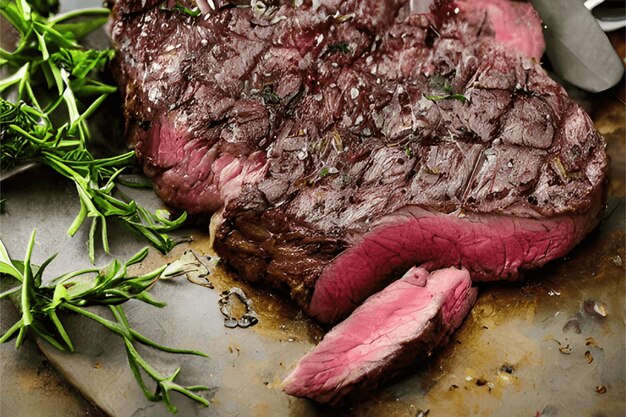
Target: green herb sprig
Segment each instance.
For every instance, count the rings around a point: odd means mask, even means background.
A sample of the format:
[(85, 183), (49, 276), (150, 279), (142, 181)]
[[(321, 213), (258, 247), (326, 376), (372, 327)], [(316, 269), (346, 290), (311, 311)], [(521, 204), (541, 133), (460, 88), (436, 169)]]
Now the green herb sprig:
[(261, 96), (265, 104), (280, 104), (281, 100), (279, 96), (275, 93), (275, 87), (273, 84), (269, 84), (265, 86), (264, 85)]
[(456, 100), (460, 101), (464, 103), (468, 101), (468, 100), (463, 94), (453, 93), (452, 88), (449, 84), (444, 84), (441, 88), (445, 94), (441, 94), (425, 95), (424, 97), (427, 99), (435, 102), (438, 101), (451, 99), (452, 100)]
[(462, 94), (449, 94), (447, 95), (426, 95), (425, 98), (432, 101), (438, 101), (451, 99), (453, 100), (457, 100), (466, 103), (469, 100)]
[(201, 12), (197, 7), (193, 9), (186, 6), (180, 2), (176, 2), (173, 7), (169, 8), (167, 6), (167, 2), (165, 2), (159, 6), (160, 10), (167, 11), (176, 11), (187, 15), (192, 17), (196, 17), (200, 16)]
[[(12, 261), (4, 245), (0, 239), (0, 273), (3, 279), (12, 279), (16, 286), (0, 294), (0, 298), (11, 296), (21, 312), (22, 317), (0, 337), (0, 344), (16, 337), (16, 348), (20, 347), (29, 330), (61, 351), (74, 351), (74, 346), (69, 335), (60, 318), (61, 313), (72, 312), (93, 320), (110, 330), (122, 338), (131, 370), (146, 397), (152, 401), (163, 401), (171, 412), (177, 411), (170, 398), (170, 393), (176, 391), (205, 406), (209, 405), (209, 401), (194, 392), (210, 389), (204, 386), (182, 386), (174, 382), (180, 371), (180, 367), (170, 375), (163, 375), (147, 362), (137, 351), (134, 344), (138, 343), (171, 353), (208, 356), (202, 352), (172, 348), (161, 345), (132, 329), (122, 308), (121, 303), (134, 299), (159, 307), (166, 305), (152, 298), (147, 291), (160, 277), (166, 266), (144, 275), (134, 276), (128, 274), (128, 267), (142, 261), (149, 252), (145, 248), (123, 264), (116, 260), (103, 269), (92, 268), (68, 273), (54, 279), (50, 285), (43, 285), (42, 280), (43, 272), (54, 256), (48, 259), (38, 268), (31, 264), (31, 257), (37, 232), (33, 231), (23, 261)], [(108, 306), (115, 320), (107, 319), (86, 308), (95, 305)], [(156, 391), (151, 390), (144, 379), (143, 372), (156, 384)]]
[[(98, 228), (103, 249), (109, 253), (107, 226), (108, 219), (117, 220), (146, 239), (161, 252), (168, 252), (175, 244), (167, 233), (181, 226), (187, 218), (185, 212), (173, 221), (166, 210), (151, 212), (122, 195), (117, 187), (119, 175), (127, 168), (134, 166), (135, 160), (133, 152), (107, 158), (96, 158), (88, 148), (91, 136), (87, 120), (116, 88), (93, 78), (94, 71), (102, 69), (113, 57), (114, 50), (87, 50), (77, 42), (107, 21), (109, 10), (100, 8), (79, 10), (45, 19), (24, 0), (0, 0), (0, 14), (6, 18), (20, 34), (20, 39), (13, 53), (0, 48), (0, 67), (13, 67), (14, 73), (0, 81), (0, 93), (13, 92), (15, 100), (0, 99), (0, 129), (1, 165), (3, 170), (34, 162), (47, 166), (75, 183), (80, 202), (80, 211), (67, 232), (73, 236), (88, 218), (92, 219), (88, 240), (88, 251), (91, 262), (95, 262), (95, 242)], [(60, 118), (66, 121), (59, 123), (53, 123)]]
[(335, 43), (328, 45), (328, 52), (331, 53), (340, 53), (347, 54), (351, 52), (351, 49), (348, 43), (344, 41), (336, 43)]

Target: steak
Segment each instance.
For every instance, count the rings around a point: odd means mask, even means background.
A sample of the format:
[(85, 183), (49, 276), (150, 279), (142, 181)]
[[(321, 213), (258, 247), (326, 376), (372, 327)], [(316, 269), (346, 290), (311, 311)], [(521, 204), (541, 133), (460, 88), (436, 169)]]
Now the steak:
[(191, 3), (159, 0), (118, 0), (112, 5), (111, 38), (118, 52), (113, 70), (124, 97), (126, 132), (158, 195), (171, 207), (199, 215), (212, 215), (214, 249), (241, 278), (288, 292), (307, 314), (326, 324), (351, 316), (332, 330), (310, 354), (304, 357), (283, 384), (287, 393), (335, 404), (363, 389), (375, 387), (445, 342), (463, 319), (477, 296), (470, 282), (520, 278), (521, 273), (566, 255), (599, 221), (606, 197), (606, 159), (604, 142), (587, 115), (537, 63), (544, 47), (539, 18), (528, 3), (504, 0), (438, 1), (428, 10), (414, 12), (429, 1), (317, 0), (295, 1), (198, 1), (200, 16), (174, 5)]
[(467, 269), (475, 280), (517, 279), (523, 270), (537, 268), (568, 253), (598, 222), (606, 195), (606, 158), (603, 140), (584, 111), (526, 54), (537, 55), (544, 45), (535, 36), (540, 30), (537, 17), (527, 4), (493, 1), (505, 14), (526, 23), (529, 37), (506, 36), (506, 24), (469, 2), (438, 1), (429, 13), (413, 14), (407, 1), (341, 1), (267, 2), (251, 1), (252, 7), (238, 7), (232, 2), (220, 2), (212, 13), (196, 17), (163, 7), (162, 1), (116, 1), (110, 31), (117, 54), (115, 72), (124, 94), (127, 133), (158, 195), (170, 206), (196, 214), (215, 213), (215, 250), (243, 279), (285, 290), (311, 316), (326, 324), (340, 321), (368, 297), (417, 264), (431, 270), (453, 266)]
[(332, 329), (314, 349), (300, 360), (297, 366), (283, 382), (284, 389), (288, 394), (307, 397), (323, 403), (337, 404), (345, 400), (345, 396), (360, 394), (381, 385), (390, 378), (404, 371), (418, 360), (429, 356), (434, 348), (446, 343), (450, 335), (460, 324), (475, 301), (476, 291), (471, 285), (471, 280), (467, 271), (453, 268), (438, 270), (431, 273), (422, 268), (412, 268), (403, 277), (369, 298), (345, 320)]

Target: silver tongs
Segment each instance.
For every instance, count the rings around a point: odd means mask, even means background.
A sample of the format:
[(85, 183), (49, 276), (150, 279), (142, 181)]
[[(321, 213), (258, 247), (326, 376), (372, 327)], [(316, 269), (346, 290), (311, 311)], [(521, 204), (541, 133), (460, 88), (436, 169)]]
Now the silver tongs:
[[(617, 84), (622, 79), (624, 72), (624, 64), (615, 51), (603, 30), (601, 24), (607, 31), (613, 26), (618, 26), (619, 19), (614, 16), (610, 18), (602, 18), (601, 9), (593, 10), (598, 16), (598, 20), (586, 6), (592, 9), (604, 2), (600, 0), (590, 0), (584, 3), (579, 0), (530, 0), (540, 15), (544, 24), (544, 35), (546, 43), (546, 53), (555, 71), (567, 81), (585, 90), (592, 92), (599, 92), (607, 90)], [(613, 22), (612, 26), (607, 22)]]

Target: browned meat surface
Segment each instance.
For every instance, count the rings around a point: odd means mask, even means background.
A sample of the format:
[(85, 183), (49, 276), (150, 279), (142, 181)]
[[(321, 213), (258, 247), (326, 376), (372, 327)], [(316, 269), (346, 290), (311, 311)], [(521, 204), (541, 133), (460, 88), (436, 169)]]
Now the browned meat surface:
[[(118, 0), (110, 30), (118, 51), (117, 76), (124, 88), (127, 131), (159, 195), (171, 206), (197, 213), (221, 212), (215, 247), (221, 256), (242, 278), (286, 290), (311, 315), (326, 323), (339, 320), (372, 294), (416, 264), (436, 269), (451, 266), (467, 268), (476, 280), (515, 279), (521, 270), (538, 267), (567, 253), (598, 221), (604, 200), (606, 161), (604, 142), (586, 115), (535, 61), (514, 50), (519, 43), (501, 42), (503, 25), (478, 9), (441, 1), (432, 13), (412, 14), (406, 1), (305, 1), (301, 6), (276, 2), (244, 8), (225, 1), (205, 17), (160, 9), (161, 2)], [(521, 18), (526, 15), (517, 10), (509, 15)], [(529, 52), (541, 46), (531, 42)]]

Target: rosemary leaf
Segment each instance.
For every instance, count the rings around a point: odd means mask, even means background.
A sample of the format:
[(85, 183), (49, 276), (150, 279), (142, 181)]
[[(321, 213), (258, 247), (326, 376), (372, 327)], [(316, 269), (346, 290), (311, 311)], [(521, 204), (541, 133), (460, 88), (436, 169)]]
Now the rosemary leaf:
[[(56, 349), (73, 352), (74, 348), (70, 335), (61, 320), (61, 315), (73, 313), (94, 321), (116, 334), (122, 339), (131, 370), (146, 397), (152, 401), (163, 401), (170, 412), (177, 412), (171, 401), (170, 392), (177, 392), (205, 406), (209, 405), (209, 401), (193, 392), (209, 388), (196, 385), (185, 387), (173, 382), (181, 370), (179, 368), (171, 376), (163, 375), (140, 355), (134, 344), (139, 343), (155, 349), (174, 354), (185, 354), (206, 357), (204, 352), (168, 347), (148, 338), (132, 328), (122, 308), (124, 302), (134, 299), (159, 307), (166, 305), (154, 299), (147, 292), (167, 267), (163, 266), (147, 274), (136, 276), (128, 274), (128, 267), (142, 261), (147, 255), (147, 249), (143, 249), (124, 263), (115, 260), (103, 269), (93, 268), (67, 273), (53, 280), (47, 285), (43, 285), (41, 277), (46, 267), (54, 257), (49, 258), (39, 269), (30, 262), (37, 231), (33, 231), (23, 263), (11, 259), (0, 239), (0, 270), (2, 279), (9, 279), (22, 284), (0, 295), (2, 297), (20, 292), (20, 297), (15, 299), (22, 317), (0, 337), (0, 344), (15, 338), (17, 349), (30, 332), (46, 341)], [(85, 307), (107, 304), (115, 320), (110, 320)], [(141, 371), (145, 372), (155, 385), (154, 393), (150, 390)]]

